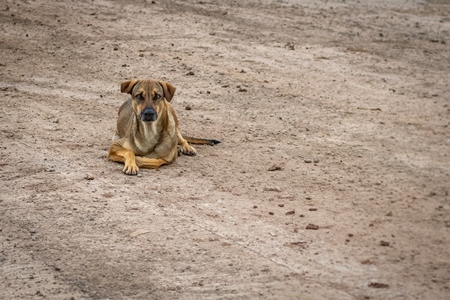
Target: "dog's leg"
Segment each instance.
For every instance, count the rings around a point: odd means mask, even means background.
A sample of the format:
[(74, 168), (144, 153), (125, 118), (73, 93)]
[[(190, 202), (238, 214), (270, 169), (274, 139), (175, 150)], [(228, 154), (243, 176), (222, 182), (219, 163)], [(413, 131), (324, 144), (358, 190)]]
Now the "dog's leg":
[(111, 161), (121, 162), (125, 164), (123, 171), (125, 174), (132, 175), (137, 175), (139, 169), (137, 165), (136, 164), (136, 159), (135, 155), (133, 151), (123, 148), (118, 142), (112, 144), (109, 150), (108, 157), (108, 159), (113, 160)]
[(150, 158), (143, 157), (139, 156), (136, 156), (135, 159), (137, 166), (143, 168), (150, 168), (155, 169), (165, 164), (169, 164), (170, 163), (162, 159)]
[(183, 137), (179, 129), (178, 124), (178, 119), (176, 114), (173, 108), (169, 103), (167, 107), (168, 107), (169, 113), (173, 116), (175, 123), (175, 128), (177, 136), (178, 155), (183, 154), (191, 156), (195, 156), (197, 153), (196, 149), (188, 144), (188, 143)]
[(183, 153), (183, 154), (191, 156), (195, 156), (197, 154), (197, 150), (195, 148), (188, 144), (188, 143), (183, 137), (181, 133), (177, 127), (176, 132), (177, 130), (178, 142), (179, 152)]

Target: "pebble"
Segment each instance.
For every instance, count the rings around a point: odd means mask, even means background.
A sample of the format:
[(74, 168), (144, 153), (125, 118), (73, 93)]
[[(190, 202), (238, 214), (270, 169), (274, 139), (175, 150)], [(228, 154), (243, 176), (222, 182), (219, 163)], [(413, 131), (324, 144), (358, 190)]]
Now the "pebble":
[(388, 284), (373, 282), (372, 282), (368, 284), (369, 287), (376, 288), (389, 288), (389, 285)]
[(269, 171), (275, 171), (282, 170), (282, 167), (278, 165), (274, 165), (276, 164), (272, 165), (268, 170)]
[(387, 247), (390, 246), (390, 243), (385, 241), (380, 241), (380, 245), (383, 246)]
[(311, 223), (307, 225), (306, 228), (306, 229), (313, 230), (318, 230), (319, 228), (319, 226), (314, 224), (311, 224)]
[(277, 187), (266, 187), (265, 186), (264, 191), (268, 191), (281, 192), (281, 188)]

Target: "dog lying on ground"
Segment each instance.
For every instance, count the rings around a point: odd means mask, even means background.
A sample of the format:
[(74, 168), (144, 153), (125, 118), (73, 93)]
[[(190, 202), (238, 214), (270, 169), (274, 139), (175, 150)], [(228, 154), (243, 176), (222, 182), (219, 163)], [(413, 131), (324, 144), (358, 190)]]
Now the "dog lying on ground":
[(139, 168), (157, 168), (162, 165), (172, 163), (180, 153), (193, 156), (198, 152), (188, 143), (214, 145), (221, 142), (214, 139), (184, 138), (179, 129), (177, 116), (170, 102), (174, 95), (176, 88), (170, 84), (162, 81), (133, 79), (121, 83), (121, 92), (130, 94), (132, 98), (123, 103), (119, 110), (117, 124), (117, 129), (108, 153), (108, 159), (125, 164), (123, 172), (129, 175), (137, 175)]

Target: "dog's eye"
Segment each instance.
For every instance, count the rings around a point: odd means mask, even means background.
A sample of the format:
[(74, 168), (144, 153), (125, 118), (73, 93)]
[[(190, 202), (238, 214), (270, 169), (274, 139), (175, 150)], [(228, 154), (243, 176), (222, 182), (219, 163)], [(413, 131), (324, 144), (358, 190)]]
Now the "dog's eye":
[(143, 98), (142, 94), (136, 94), (135, 97), (137, 100), (142, 101), (143, 99)]
[(154, 100), (158, 100), (161, 99), (161, 95), (159, 94), (155, 94), (154, 96)]

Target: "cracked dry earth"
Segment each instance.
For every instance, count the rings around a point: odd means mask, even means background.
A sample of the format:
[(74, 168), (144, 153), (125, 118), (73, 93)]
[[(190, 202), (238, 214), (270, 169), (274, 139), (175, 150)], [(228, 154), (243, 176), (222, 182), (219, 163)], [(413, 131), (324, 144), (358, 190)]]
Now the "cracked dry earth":
[[(0, 3), (0, 246), (0, 299), (400, 299), (450, 299), (450, 3), (444, 0), (246, 1), (153, 1), (93, 0), (77, 1), (5, 0)], [(105, 159), (114, 132), (118, 107), (128, 98), (118, 90), (121, 82), (133, 78), (155, 78), (168, 81), (178, 89), (173, 100), (184, 134), (222, 140), (218, 146), (197, 146), (197, 157), (180, 156), (173, 164), (154, 170), (141, 170), (140, 176), (125, 176), (121, 165)]]

